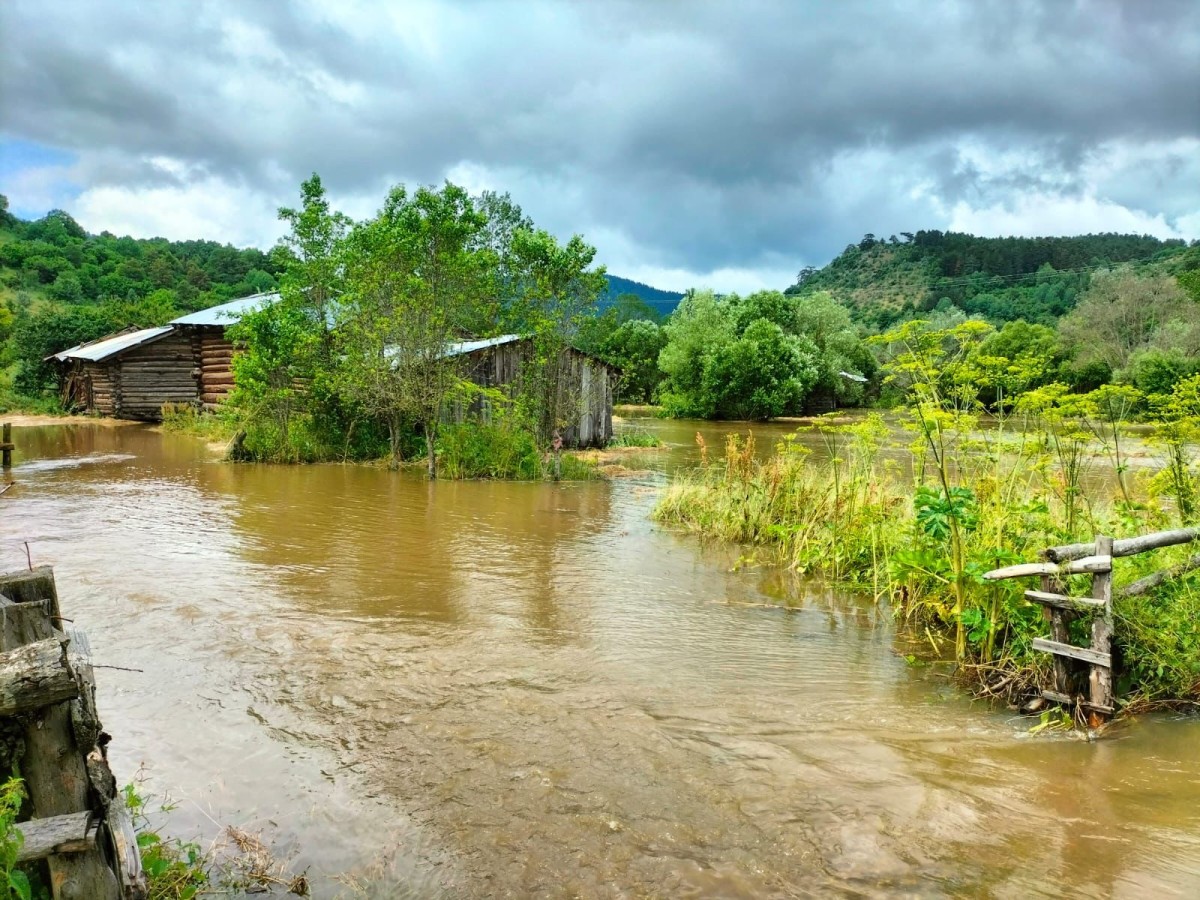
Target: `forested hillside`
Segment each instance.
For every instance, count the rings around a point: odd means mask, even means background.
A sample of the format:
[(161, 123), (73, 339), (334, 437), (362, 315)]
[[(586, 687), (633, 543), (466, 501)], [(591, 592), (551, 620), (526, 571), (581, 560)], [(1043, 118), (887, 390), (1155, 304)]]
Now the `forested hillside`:
[(0, 404), (12, 390), (35, 397), (46, 384), (50, 373), (41, 361), (48, 353), (128, 327), (159, 325), (184, 313), (257, 292), (276, 289), (280, 264), (270, 255), (253, 248), (240, 249), (210, 241), (171, 242), (161, 238), (141, 240), (109, 234), (90, 235), (67, 213), (56, 209), (37, 221), (21, 221), (7, 212), (7, 199), (0, 195)]
[(929, 230), (881, 240), (869, 233), (822, 269), (805, 268), (788, 292), (796, 295), (829, 290), (861, 323), (878, 328), (936, 309), (954, 308), (998, 322), (1022, 319), (1031, 323), (1052, 324), (1071, 311), (1090, 284), (1091, 272), (1128, 263), (1147, 274), (1183, 276), (1180, 285), (1200, 293), (1200, 248), (1178, 240), (1162, 240), (1146, 235), (1095, 234), (1072, 237), (1015, 238), (982, 238), (967, 234)]
[(683, 293), (661, 290), (636, 281), (608, 274), (609, 289), (601, 299), (599, 305), (602, 311), (613, 305), (621, 295), (631, 294), (639, 298), (656, 312), (659, 316), (664, 318), (672, 312), (683, 298)]

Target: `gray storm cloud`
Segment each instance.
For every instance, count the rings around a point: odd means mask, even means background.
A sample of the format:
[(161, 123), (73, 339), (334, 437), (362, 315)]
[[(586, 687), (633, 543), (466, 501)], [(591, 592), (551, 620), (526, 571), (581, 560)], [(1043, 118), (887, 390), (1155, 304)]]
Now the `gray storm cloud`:
[[(437, 181), (464, 165), (515, 196), (538, 220), (563, 233), (594, 230), (620, 236), (637, 264), (694, 271), (824, 261), (859, 234), (946, 226), (950, 207), (1012, 205), (1030, 194), (1067, 197), (1088, 193), (1174, 227), (1178, 217), (1200, 213), (1200, 184), (1189, 178), (1200, 133), (1200, 3), (1178, 2), (664, 3), (429, 3), (382, 11), (383, 4), (292, 4), (222, 0), (193, 4), (10, 2), (3, 6), (3, 136), (78, 153), (89, 187), (138, 188), (155, 180), (212, 178), (285, 202), (306, 174), (318, 170), (336, 193), (380, 195), (389, 180)], [(168, 175), (145, 161), (173, 159)]]

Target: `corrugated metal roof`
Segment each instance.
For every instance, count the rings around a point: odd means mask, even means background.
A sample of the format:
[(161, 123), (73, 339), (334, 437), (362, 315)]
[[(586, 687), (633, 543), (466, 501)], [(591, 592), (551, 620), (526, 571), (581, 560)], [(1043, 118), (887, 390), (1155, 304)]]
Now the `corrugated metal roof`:
[(89, 343), (78, 345), (53, 355), (54, 359), (61, 361), (76, 359), (97, 362), (102, 361), (133, 347), (152, 342), (161, 338), (173, 331), (172, 327), (168, 325), (129, 332)]
[(258, 294), (242, 298), (182, 316), (172, 321), (171, 325), (191, 325), (206, 326), (229, 325), (237, 321), (246, 313), (277, 302), (281, 296), (276, 292)]
[(515, 334), (509, 334), (490, 338), (452, 343), (447, 346), (446, 355), (450, 357), (469, 354), (481, 350), (522, 340), (522, 336)]

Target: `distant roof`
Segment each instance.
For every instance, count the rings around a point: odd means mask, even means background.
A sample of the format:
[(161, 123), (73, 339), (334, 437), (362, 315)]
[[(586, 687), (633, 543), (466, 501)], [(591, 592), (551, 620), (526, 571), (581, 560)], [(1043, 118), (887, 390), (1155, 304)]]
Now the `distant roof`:
[(867, 378), (858, 374), (840, 370), (839, 375), (850, 380), (861, 383), (865, 383), (869, 380)]
[(522, 336), (515, 334), (508, 334), (490, 338), (457, 342), (448, 345), (446, 355), (450, 357), (470, 354), (476, 351), (515, 342), (522, 340)]
[(76, 346), (53, 355), (53, 358), (59, 361), (74, 359), (97, 362), (102, 361), (131, 348), (158, 340), (174, 330), (170, 325), (127, 332)]
[(273, 304), (281, 298), (277, 291), (248, 296), (182, 316), (173, 320), (170, 324), (179, 325), (214, 326), (232, 324), (237, 321), (246, 313)]

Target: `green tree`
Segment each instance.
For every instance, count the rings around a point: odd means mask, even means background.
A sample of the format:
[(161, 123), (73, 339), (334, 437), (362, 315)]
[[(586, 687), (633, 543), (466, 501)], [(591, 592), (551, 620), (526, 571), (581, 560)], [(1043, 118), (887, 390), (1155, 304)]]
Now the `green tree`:
[(721, 303), (710, 290), (687, 293), (664, 327), (668, 343), (659, 355), (659, 367), (665, 377), (660, 390), (661, 401), (669, 416), (709, 418), (716, 414), (717, 400), (711, 389), (711, 380), (705, 377), (713, 359), (737, 339), (736, 320), (727, 305)]
[(651, 403), (662, 376), (658, 366), (659, 356), (666, 345), (667, 337), (665, 330), (652, 321), (638, 319), (625, 322), (618, 326), (605, 341), (600, 352), (601, 357), (619, 368), (621, 372), (616, 394), (619, 401), (629, 403)]
[[(301, 185), (301, 207), (279, 209), (279, 216), (291, 229), (280, 241), (281, 259), (287, 267), (281, 280), (280, 301), (246, 315), (228, 333), (244, 349), (234, 360), (235, 389), (226, 405), (239, 413), (246, 433), (245, 447), (252, 455), (293, 462), (310, 455), (295, 443), (293, 425), (297, 418), (327, 441), (348, 427), (339, 398), (332, 328), (338, 299), (344, 290), (343, 251), (350, 220), (331, 208), (320, 178), (315, 174)], [(250, 263), (230, 248), (219, 248), (213, 254), (223, 277), (242, 277), (242, 266)]]
[(403, 187), (394, 187), (378, 216), (353, 230), (348, 258), (349, 289), (343, 314), (345, 362), (342, 379), (347, 391), (388, 424), (394, 460), (400, 456), (402, 431), (406, 420), (420, 427), (425, 435), (429, 478), (437, 478), (436, 442), (440, 420), (448, 400), (462, 387), (461, 359), (447, 352), (466, 322), (475, 321), (496, 257), (477, 240), (488, 221), (463, 189), (448, 183), (440, 191), (422, 187), (410, 196)]
[(806, 338), (786, 334), (778, 324), (765, 318), (750, 323), (740, 337), (724, 346), (713, 355), (704, 373), (706, 392), (712, 397), (716, 415), (725, 419), (767, 420), (799, 409), (818, 376), (820, 354), (815, 345)]
[(520, 404), (536, 429), (540, 441), (545, 444), (558, 432), (577, 419), (580, 398), (569, 386), (573, 383), (562, 368), (570, 363), (564, 353), (584, 322), (593, 315), (598, 298), (607, 287), (604, 266), (592, 268), (597, 250), (576, 234), (563, 245), (545, 230), (519, 229), (512, 236), (512, 266), (519, 290), (507, 311), (507, 323), (510, 328), (532, 338), (534, 354), (522, 364)]

